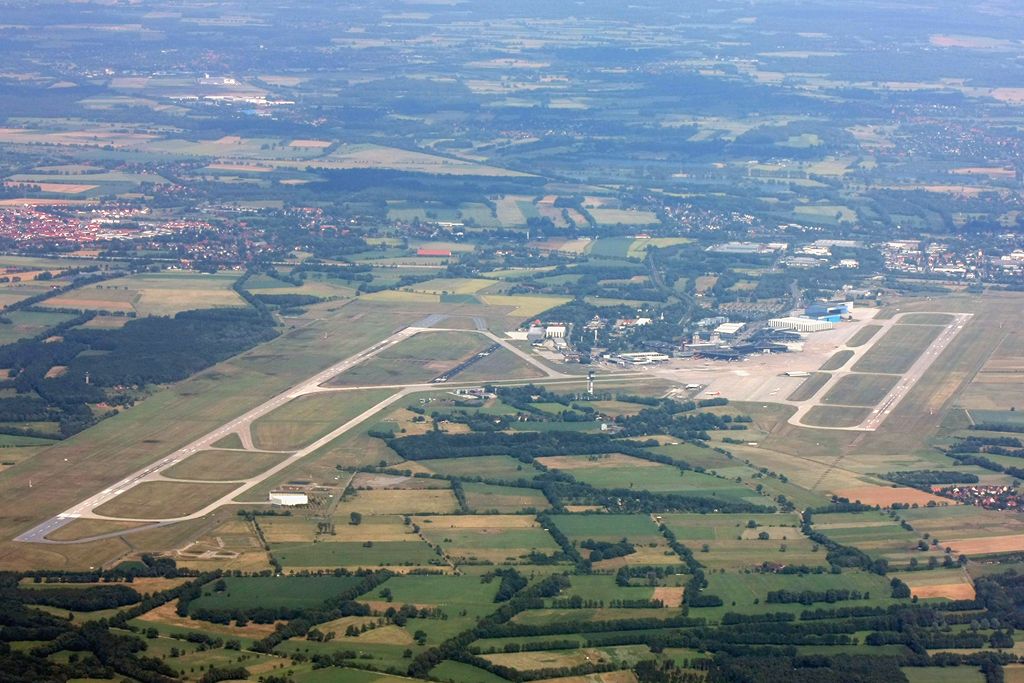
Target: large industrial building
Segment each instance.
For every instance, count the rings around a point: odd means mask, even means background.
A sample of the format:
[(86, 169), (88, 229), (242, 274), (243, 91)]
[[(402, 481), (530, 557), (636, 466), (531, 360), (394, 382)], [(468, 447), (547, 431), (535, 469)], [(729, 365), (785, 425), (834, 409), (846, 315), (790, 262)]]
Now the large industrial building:
[(714, 331), (723, 338), (732, 338), (739, 334), (746, 326), (744, 322), (725, 322), (717, 326)]
[(772, 319), (767, 322), (769, 328), (780, 330), (792, 330), (798, 332), (816, 332), (834, 329), (834, 322), (830, 320), (826, 320), (801, 317), (785, 317)]
[(845, 303), (815, 303), (805, 309), (805, 317), (821, 320), (825, 320), (834, 323), (839, 322), (843, 319), (851, 315), (853, 304), (844, 302)]
[(306, 505), (309, 503), (308, 495), (305, 491), (289, 489), (277, 489), (271, 491), (269, 495), (269, 502), (273, 505), (288, 507)]

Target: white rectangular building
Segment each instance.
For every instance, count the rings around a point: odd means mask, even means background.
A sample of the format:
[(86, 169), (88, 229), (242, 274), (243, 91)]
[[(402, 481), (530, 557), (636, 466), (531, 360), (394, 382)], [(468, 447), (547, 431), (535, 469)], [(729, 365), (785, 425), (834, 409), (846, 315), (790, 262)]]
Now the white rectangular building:
[(269, 495), (269, 500), (271, 504), (275, 505), (288, 507), (295, 506), (307, 505), (309, 501), (307, 493), (299, 491), (272, 490)]
[(788, 330), (793, 330), (799, 332), (816, 332), (834, 329), (834, 323), (824, 320), (818, 320), (810, 318), (796, 317), (784, 317), (768, 320), (768, 327), (773, 329)]

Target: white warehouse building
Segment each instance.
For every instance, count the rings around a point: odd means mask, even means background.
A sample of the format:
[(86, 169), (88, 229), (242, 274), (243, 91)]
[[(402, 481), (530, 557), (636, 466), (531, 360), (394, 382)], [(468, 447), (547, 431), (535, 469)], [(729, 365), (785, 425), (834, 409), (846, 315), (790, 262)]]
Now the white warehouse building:
[(280, 490), (272, 490), (269, 495), (269, 502), (274, 505), (289, 507), (294, 506), (307, 505), (309, 501), (307, 493), (302, 491)]
[(810, 318), (798, 317), (784, 317), (769, 320), (767, 324), (769, 328), (783, 330), (793, 330), (797, 332), (816, 332), (834, 329), (834, 323), (824, 320), (818, 320)]

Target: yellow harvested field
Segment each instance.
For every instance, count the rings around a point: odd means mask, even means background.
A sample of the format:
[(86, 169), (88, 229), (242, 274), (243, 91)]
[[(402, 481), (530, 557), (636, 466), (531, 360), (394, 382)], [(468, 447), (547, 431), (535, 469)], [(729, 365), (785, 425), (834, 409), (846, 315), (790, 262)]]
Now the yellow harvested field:
[[(44, 182), (31, 182), (26, 184), (39, 188), (40, 191), (49, 193), (72, 194), (80, 194), (97, 188), (98, 185)], [(15, 187), (22, 183), (5, 182), (5, 186), (10, 187)]]
[(274, 165), (281, 168), (293, 168), (303, 170), (309, 167), (340, 170), (353, 169), (388, 169), (444, 175), (511, 176), (524, 177), (528, 174), (464, 160), (445, 157), (391, 147), (369, 144), (344, 145), (332, 153), (321, 158), (296, 161), (274, 161)]
[(1024, 88), (1005, 87), (993, 89), (990, 96), (1002, 102), (1016, 104), (1024, 103)]
[(177, 600), (173, 600), (138, 617), (139, 620), (151, 623), (162, 624), (188, 629), (194, 631), (199, 629), (227, 636), (259, 639), (273, 633), (280, 622), (268, 624), (258, 624), (251, 622), (243, 628), (236, 625), (216, 624), (209, 622), (196, 621), (187, 616), (183, 617), (177, 614)]
[(571, 297), (541, 295), (531, 296), (507, 295), (480, 295), (480, 299), (487, 305), (494, 306), (511, 306), (515, 309), (508, 315), (528, 318), (536, 316), (552, 308), (562, 305), (571, 301)]
[(60, 377), (67, 373), (68, 368), (67, 366), (57, 365), (58, 366), (53, 366), (45, 373), (44, 378), (47, 379), (52, 379)]
[(363, 514), (443, 514), (455, 512), (459, 507), (452, 492), (448, 489), (417, 490), (414, 494), (407, 490), (395, 489), (375, 489), (359, 491), (342, 501), (338, 506), (337, 513), (339, 517), (346, 517), (353, 511)]
[(570, 669), (593, 662), (609, 661), (607, 655), (599, 650), (587, 648), (578, 650), (534, 651), (511, 653), (487, 654), (482, 657), (494, 664), (511, 668), (522, 671), (528, 671), (540, 669)]
[(409, 303), (440, 303), (440, 295), (420, 292), (389, 290), (377, 291), (360, 297), (361, 301), (369, 301), (398, 302)]
[(462, 529), (507, 528), (529, 528), (538, 526), (536, 520), (531, 515), (460, 515), (448, 517), (418, 517), (413, 521), (425, 529), (437, 529), (441, 528)]
[(0, 200), (0, 207), (19, 206), (73, 206), (95, 204), (96, 200), (68, 199), (60, 199), (52, 198), (48, 199), (40, 198), (15, 198), (13, 199), (4, 199)]
[(929, 42), (933, 45), (939, 47), (953, 47), (973, 49), (986, 49), (1008, 47), (1014, 44), (1010, 40), (989, 37), (965, 35), (934, 34), (929, 37)]
[(685, 587), (656, 587), (653, 592), (651, 600), (660, 600), (668, 607), (673, 607), (681, 605), (685, 590)]
[(969, 538), (958, 540), (944, 540), (943, 544), (953, 549), (954, 553), (969, 555), (980, 555), (1011, 552), (1018, 552), (1024, 550), (1024, 534), (1009, 535), (974, 538)]
[(495, 284), (494, 280), (462, 278), (439, 278), (420, 283), (413, 286), (416, 291), (437, 295), (445, 293), (452, 294), (474, 294)]
[(329, 147), (333, 144), (331, 141), (318, 140), (312, 139), (299, 139), (289, 142), (290, 147), (306, 149), (321, 149)]
[(922, 506), (933, 500), (937, 504), (949, 504), (951, 500), (907, 487), (896, 487), (877, 485), (869, 485), (839, 489), (833, 492), (837, 496), (847, 498), (851, 501), (858, 501), (867, 505), (879, 505), (883, 507), (887, 507), (895, 503), (917, 504)]
[(262, 173), (274, 171), (273, 167), (251, 164), (229, 163), (215, 163), (207, 166), (207, 169), (219, 171), (248, 172), (255, 172)]
[(1013, 178), (1017, 175), (1015, 169), (1011, 167), (965, 167), (952, 169), (950, 172), (957, 175), (983, 175), (992, 177), (1007, 178)]
[(621, 670), (609, 672), (590, 674), (583, 676), (574, 676), (544, 679), (535, 681), (534, 683), (637, 683), (636, 675), (631, 670)]
[(976, 596), (974, 586), (969, 583), (952, 583), (948, 584), (938, 584), (915, 587), (911, 586), (912, 596), (919, 598), (947, 598), (953, 600), (973, 600)]

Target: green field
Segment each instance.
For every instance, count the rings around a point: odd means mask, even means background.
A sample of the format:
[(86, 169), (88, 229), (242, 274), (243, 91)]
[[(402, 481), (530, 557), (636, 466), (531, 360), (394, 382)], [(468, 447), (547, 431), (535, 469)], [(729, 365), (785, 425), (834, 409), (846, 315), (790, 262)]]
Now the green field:
[(831, 374), (826, 372), (815, 372), (801, 383), (798, 388), (789, 395), (788, 400), (795, 401), (803, 401), (812, 398), (831, 378)]
[[(825, 553), (801, 533), (799, 517), (793, 513), (763, 514), (717, 514), (711, 515), (669, 513), (660, 515), (664, 524), (675, 533), (678, 540), (696, 553), (699, 561), (709, 568), (743, 571), (753, 569), (765, 562), (804, 565), (814, 567), (827, 565)], [(761, 538), (761, 534), (767, 534), (767, 538)]]
[(898, 324), (936, 325), (948, 325), (954, 321), (954, 316), (950, 314), (940, 313), (909, 313), (904, 315), (898, 320)]
[(510, 525), (498, 515), (493, 526), (489, 526), (486, 521), (470, 526), (453, 526), (444, 518), (433, 517), (430, 524), (424, 518), (420, 531), (432, 543), (442, 548), (446, 556), (458, 563), (492, 562), (498, 564), (521, 562), (525, 556), (534, 551), (550, 555), (558, 551), (558, 546), (547, 532), (538, 526)]
[(513, 480), (534, 477), (541, 472), (531, 464), (525, 463), (509, 456), (497, 455), (495, 456), (481, 456), (466, 458), (441, 458), (425, 461), (424, 465), (432, 471), (443, 475), (467, 477), (478, 476), (489, 479)]
[(832, 355), (829, 359), (825, 361), (819, 369), (823, 371), (833, 371), (842, 368), (850, 359), (854, 354), (854, 352), (850, 350), (841, 350)]
[[(748, 612), (764, 610), (768, 591), (786, 590), (793, 591), (823, 591), (831, 589), (857, 590), (870, 595), (868, 599), (844, 601), (834, 606), (874, 606), (891, 604), (896, 601), (892, 599), (889, 581), (886, 577), (857, 570), (847, 569), (840, 575), (829, 574), (786, 575), (767, 573), (723, 573), (711, 574), (708, 578), (709, 584), (706, 591), (722, 598), (725, 604), (722, 608), (699, 609), (693, 611), (697, 615), (724, 610)], [(766, 607), (774, 611), (801, 611), (808, 608), (798, 603), (770, 604)], [(814, 606), (826, 606), (825, 602)]]
[(261, 473), (282, 460), (283, 456), (278, 454), (245, 451), (247, 452), (209, 450), (197, 452), (178, 464), (163, 472), (166, 477), (174, 479), (207, 480), (215, 481), (222, 480), (243, 480)]
[(482, 335), (466, 332), (424, 332), (404, 340), (330, 380), (328, 386), (361, 386), (390, 385), (427, 382), (443, 374), (463, 361), (491, 346), (492, 342)]
[(106, 516), (133, 519), (156, 519), (180, 517), (196, 512), (206, 505), (213, 502), (237, 488), (238, 484), (181, 483), (157, 481), (148, 481), (137, 485), (96, 508), (95, 513)]
[(224, 271), (213, 274), (199, 273), (192, 271), (165, 271), (157, 273), (140, 273), (77, 289), (45, 301), (47, 307), (132, 312), (142, 315), (172, 315), (185, 310), (221, 307), (244, 307), (244, 302), (232, 288), (233, 283), (239, 278), (239, 272)]
[(718, 497), (724, 500), (741, 500), (755, 495), (753, 491), (732, 481), (692, 471), (682, 471), (674, 467), (637, 460), (637, 464), (625, 462), (620, 466), (607, 466), (603, 464), (593, 467), (584, 466), (590, 456), (575, 456), (579, 463), (567, 471), (580, 481), (599, 488), (616, 488), (645, 490), (658, 493), (676, 493), (709, 497)]
[(308, 445), (361, 414), (370, 407), (393, 393), (388, 390), (368, 390), (339, 393), (314, 394), (300, 397), (289, 402), (255, 421), (251, 427), (253, 440), (257, 448), (271, 451), (296, 450)]
[(901, 670), (907, 678), (909, 683), (984, 683), (986, 679), (983, 673), (978, 668), (967, 666), (952, 666), (948, 667), (902, 667)]
[(15, 311), (8, 313), (3, 316), (13, 323), (0, 325), (0, 344), (9, 344), (24, 338), (33, 337), (48, 329), (74, 317), (74, 314), (51, 312), (23, 311)]
[(864, 326), (859, 330), (848, 340), (846, 345), (853, 348), (861, 346), (871, 340), (874, 336), (882, 327), (879, 325), (873, 325), (869, 324)]
[(662, 538), (656, 524), (649, 515), (638, 514), (634, 515), (620, 514), (561, 514), (552, 516), (553, 522), (560, 531), (575, 541), (591, 539), (614, 542), (627, 537), (631, 542), (644, 544), (661, 542)]
[(478, 483), (465, 483), (463, 487), (465, 492), (468, 507), (471, 512), (482, 513), (518, 513), (527, 510), (539, 511), (549, 507), (550, 503), (541, 491), (536, 489), (500, 486)]
[(454, 379), (463, 382), (481, 382), (510, 379), (528, 379), (542, 377), (544, 373), (539, 369), (505, 348), (500, 348), (474, 363), (457, 374)]
[(941, 332), (943, 328), (939, 326), (911, 325), (895, 325), (864, 354), (853, 366), (852, 370), (865, 373), (905, 373), (923, 352)]
[(873, 406), (883, 399), (899, 380), (899, 376), (887, 375), (850, 374), (841, 378), (822, 398), (822, 403), (855, 406)]
[(594, 256), (599, 257), (612, 257), (623, 258), (627, 256), (630, 248), (634, 242), (634, 238), (603, 238), (597, 240), (593, 243), (589, 253)]
[(204, 585), (203, 595), (191, 603), (190, 608), (225, 609), (264, 607), (288, 607), (297, 608), (318, 606), (331, 597), (358, 584), (360, 580), (356, 577), (338, 576), (243, 577), (229, 577), (223, 578), (227, 588), (223, 591), (216, 591), (213, 584)]
[(854, 427), (860, 424), (871, 415), (871, 411), (867, 408), (861, 408), (838, 406), (830, 406), (816, 405), (803, 417), (803, 423), (811, 426), (830, 427)]
[(495, 581), (484, 582), (479, 576), (467, 575), (404, 575), (392, 577), (372, 591), (357, 599), (371, 602), (386, 609), (381, 596), (385, 590), (391, 592), (391, 605), (413, 604), (440, 608), (446, 616), (444, 620), (410, 619), (406, 627), (411, 632), (422, 628), (428, 635), (427, 644), (434, 645), (464, 630), (479, 618), (494, 611), (494, 598), (499, 584)]
[(1024, 425), (1024, 410), (1015, 411), (1005, 410), (987, 410), (969, 409), (970, 418), (976, 423), (997, 424)]
[(365, 543), (328, 541), (309, 543), (286, 543), (272, 544), (271, 551), (283, 566), (297, 568), (332, 567), (422, 566), (437, 563), (439, 559), (429, 546), (417, 540), (408, 541), (377, 541)]

